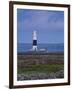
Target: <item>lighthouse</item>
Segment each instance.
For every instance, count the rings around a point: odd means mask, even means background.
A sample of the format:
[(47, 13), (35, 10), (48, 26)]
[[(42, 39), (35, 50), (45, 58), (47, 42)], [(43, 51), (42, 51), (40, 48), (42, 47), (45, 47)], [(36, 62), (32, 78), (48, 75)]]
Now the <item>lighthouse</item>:
[(35, 51), (37, 51), (37, 32), (35, 31), (33, 31), (33, 46), (32, 50)]

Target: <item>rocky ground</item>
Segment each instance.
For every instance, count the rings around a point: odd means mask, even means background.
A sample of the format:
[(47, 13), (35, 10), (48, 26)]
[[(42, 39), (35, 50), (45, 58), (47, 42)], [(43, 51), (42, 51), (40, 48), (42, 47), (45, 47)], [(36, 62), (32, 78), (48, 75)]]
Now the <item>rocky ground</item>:
[(27, 80), (33, 80), (46, 79), (53, 79), (60, 78), (64, 78), (64, 70), (60, 70), (56, 72), (53, 72), (49, 73), (51, 72), (47, 73), (43, 73), (39, 72), (41, 73), (37, 73), (25, 74), (19, 74), (17, 75), (17, 79), (18, 81)]

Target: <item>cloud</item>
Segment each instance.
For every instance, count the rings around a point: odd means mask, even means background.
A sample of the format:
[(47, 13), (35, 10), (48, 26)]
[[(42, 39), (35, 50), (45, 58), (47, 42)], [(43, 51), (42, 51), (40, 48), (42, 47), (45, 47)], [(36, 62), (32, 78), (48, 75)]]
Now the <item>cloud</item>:
[(21, 17), (22, 15), (21, 19), (23, 20), (18, 20), (18, 29), (19, 27), (21, 31), (21, 27), (23, 31), (24, 29), (29, 30), (35, 29), (40, 30), (40, 29), (43, 30), (63, 30), (64, 26), (64, 19), (63, 12), (58, 12), (60, 11), (56, 12), (58, 11), (43, 11), (39, 10), (41, 11), (33, 10), (24, 10), (26, 11), (23, 10), (21, 13), (19, 13)]

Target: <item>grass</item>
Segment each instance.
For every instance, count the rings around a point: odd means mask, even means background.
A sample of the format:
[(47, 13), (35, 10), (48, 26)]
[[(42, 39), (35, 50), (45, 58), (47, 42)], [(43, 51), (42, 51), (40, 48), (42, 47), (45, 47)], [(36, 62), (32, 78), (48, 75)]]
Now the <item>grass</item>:
[(43, 64), (39, 65), (33, 65), (25, 66), (24, 68), (20, 67), (18, 67), (18, 74), (26, 73), (30, 74), (28, 73), (33, 73), (34, 72), (35, 73), (40, 72), (45, 73), (52, 72), (56, 72), (60, 70), (64, 69), (64, 65), (62, 64), (47, 64), (41, 65)]

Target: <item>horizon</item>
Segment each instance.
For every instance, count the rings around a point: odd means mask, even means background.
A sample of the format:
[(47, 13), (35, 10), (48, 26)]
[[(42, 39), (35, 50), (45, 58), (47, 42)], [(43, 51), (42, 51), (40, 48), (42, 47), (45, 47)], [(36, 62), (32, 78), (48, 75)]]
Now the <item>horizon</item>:
[[(63, 43), (37, 43), (37, 45), (40, 44), (65, 44)], [(33, 44), (31, 43), (16, 43), (19, 44)]]

